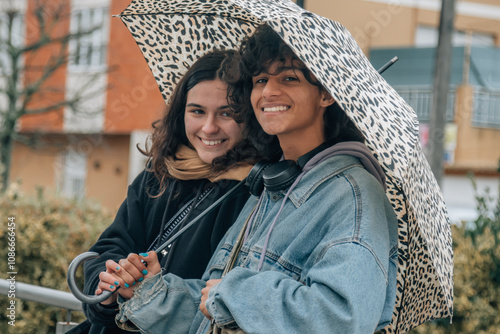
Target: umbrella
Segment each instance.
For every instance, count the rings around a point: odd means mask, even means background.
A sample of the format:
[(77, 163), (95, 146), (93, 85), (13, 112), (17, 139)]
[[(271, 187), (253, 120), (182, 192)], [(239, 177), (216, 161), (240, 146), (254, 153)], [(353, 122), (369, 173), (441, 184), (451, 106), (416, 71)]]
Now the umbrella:
[(381, 331), (388, 333), (403, 333), (427, 321), (452, 316), (453, 294), (453, 260), (451, 234), (449, 220), (442, 194), (426, 160), (420, 145), (417, 118), (415, 112), (379, 74), (372, 66), (349, 32), (340, 24), (307, 11), (287, 0), (163, 0), (134, 0), (119, 16), (131, 32), (144, 55), (166, 101), (178, 80), (190, 65), (199, 57), (212, 49), (237, 48), (244, 37), (252, 32), (256, 26), (265, 23), (272, 27), (315, 75), (366, 137), (366, 143), (379, 162), (387, 177), (387, 195), (397, 215), (399, 224), (397, 297), (392, 322)]

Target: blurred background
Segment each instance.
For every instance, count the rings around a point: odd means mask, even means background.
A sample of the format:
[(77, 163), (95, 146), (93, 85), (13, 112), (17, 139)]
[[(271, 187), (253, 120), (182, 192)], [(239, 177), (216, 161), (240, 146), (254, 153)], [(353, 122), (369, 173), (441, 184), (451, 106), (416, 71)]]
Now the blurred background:
[[(112, 219), (121, 202), (125, 199), (128, 185), (144, 167), (145, 159), (135, 146), (144, 147), (152, 122), (161, 116), (164, 102), (147, 64), (129, 32), (117, 15), (129, 4), (129, 0), (0, 0), (0, 174), (2, 225), (0, 238), (6, 241), (7, 217), (16, 217), (17, 246), (18, 281), (65, 291), (65, 270), (73, 257), (89, 248)], [(433, 333), (500, 333), (498, 315), (500, 311), (499, 181), (500, 171), (500, 0), (297, 0), (298, 4), (308, 10), (341, 23), (349, 30), (377, 70), (395, 56), (400, 59), (382, 75), (416, 111), (420, 125), (420, 139), (441, 187), (453, 226), (455, 254), (455, 318), (450, 326), (449, 319), (418, 327), (415, 331)], [(37, 333), (64, 332), (64, 323), (83, 319), (77, 305), (70, 320), (71, 307), (40, 306), (28, 297), (18, 302), (17, 327), (9, 326), (5, 311), (0, 314), (0, 332)], [(2, 311), (9, 301), (6, 296), (0, 296)], [(438, 73), (445, 73), (443, 81), (437, 78)], [(0, 278), (8, 278), (3, 267)]]

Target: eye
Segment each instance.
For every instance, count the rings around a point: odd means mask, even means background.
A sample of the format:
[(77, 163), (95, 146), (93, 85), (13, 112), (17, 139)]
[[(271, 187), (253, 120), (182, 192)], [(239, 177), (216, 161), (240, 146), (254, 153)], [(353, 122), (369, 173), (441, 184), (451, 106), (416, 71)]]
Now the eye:
[(285, 76), (283, 80), (286, 81), (290, 82), (293, 81), (299, 81), (299, 78), (295, 76)]
[(205, 114), (205, 111), (201, 109), (190, 109), (192, 110), (188, 110), (188, 112), (193, 114), (196, 115), (201, 115)]
[(233, 115), (230, 111), (222, 111), (220, 115), (224, 117), (231, 117), (232, 119)]
[(260, 84), (267, 83), (268, 79), (264, 77), (256, 77), (258, 78), (254, 78), (254, 85), (256, 84)]

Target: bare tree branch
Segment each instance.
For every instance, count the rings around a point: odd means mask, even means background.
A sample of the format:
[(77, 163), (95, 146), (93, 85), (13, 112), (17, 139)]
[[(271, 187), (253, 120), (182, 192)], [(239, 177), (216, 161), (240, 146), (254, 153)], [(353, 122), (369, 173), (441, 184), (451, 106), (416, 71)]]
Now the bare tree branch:
[[(61, 24), (71, 16), (67, 1), (59, 2), (41, 0), (36, 2), (31, 13), (25, 15), (13, 6), (17, 3), (11, 2), (11, 7), (0, 6), (5, 21), (1, 28), (7, 30), (0, 39), (0, 71), (4, 84), (0, 86), (0, 93), (8, 103), (0, 106), (0, 190), (4, 191), (8, 185), (10, 164), (13, 141), (21, 141), (28, 145), (33, 144), (32, 139), (27, 139), (16, 132), (16, 123), (23, 115), (38, 115), (57, 110), (68, 108), (76, 112), (83, 112), (82, 106), (85, 101), (101, 94), (103, 90), (94, 87), (95, 80), (105, 72), (101, 71), (90, 76), (87, 82), (82, 82), (77, 92), (68, 98), (65, 87), (59, 87), (50, 81), (57, 72), (64, 69), (69, 63), (71, 56), (68, 49), (70, 42), (90, 35), (100, 28), (99, 24), (84, 30), (61, 32)], [(15, 39), (19, 34), (18, 27), (23, 21), (26, 25), (25, 31), (31, 31), (22, 43)], [(40, 54), (51, 53), (47, 60), (40, 64)], [(40, 105), (40, 101), (46, 101), (46, 104)]]

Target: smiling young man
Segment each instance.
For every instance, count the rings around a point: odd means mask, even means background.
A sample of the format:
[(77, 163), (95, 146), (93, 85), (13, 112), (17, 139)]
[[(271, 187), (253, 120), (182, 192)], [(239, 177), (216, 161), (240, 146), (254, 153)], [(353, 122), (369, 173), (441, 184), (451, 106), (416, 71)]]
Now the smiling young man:
[[(384, 192), (385, 176), (373, 155), (363, 143), (363, 136), (311, 73), (272, 29), (265, 25), (256, 29), (255, 33), (243, 42), (240, 50), (242, 59), (237, 69), (239, 79), (230, 84), (231, 107), (248, 120), (255, 116), (266, 133), (277, 136), (283, 152), (283, 157), (299, 167), (301, 173), (290, 183), (285, 183), (281, 189), (265, 188), (260, 197), (251, 197), (217, 248), (201, 280), (183, 280), (171, 274), (161, 277), (155, 252), (140, 257), (149, 264), (146, 279), (135, 289), (134, 297), (121, 303), (117, 321), (123, 326), (132, 325), (144, 332), (193, 333), (229, 333), (333, 333), (367, 334), (381, 328), (391, 322), (396, 293), (397, 219)], [(263, 171), (273, 170), (278, 175), (274, 164)]]
[(265, 132), (278, 137), (285, 159), (294, 160), (321, 144), (325, 141), (324, 127), (325, 123), (324, 116), (326, 109), (335, 102), (326, 90), (321, 90), (307, 80), (300, 68), (300, 61), (288, 59), (285, 63), (279, 62), (272, 63), (267, 70), (253, 77), (253, 87), (251, 95), (251, 103), (257, 119)]

